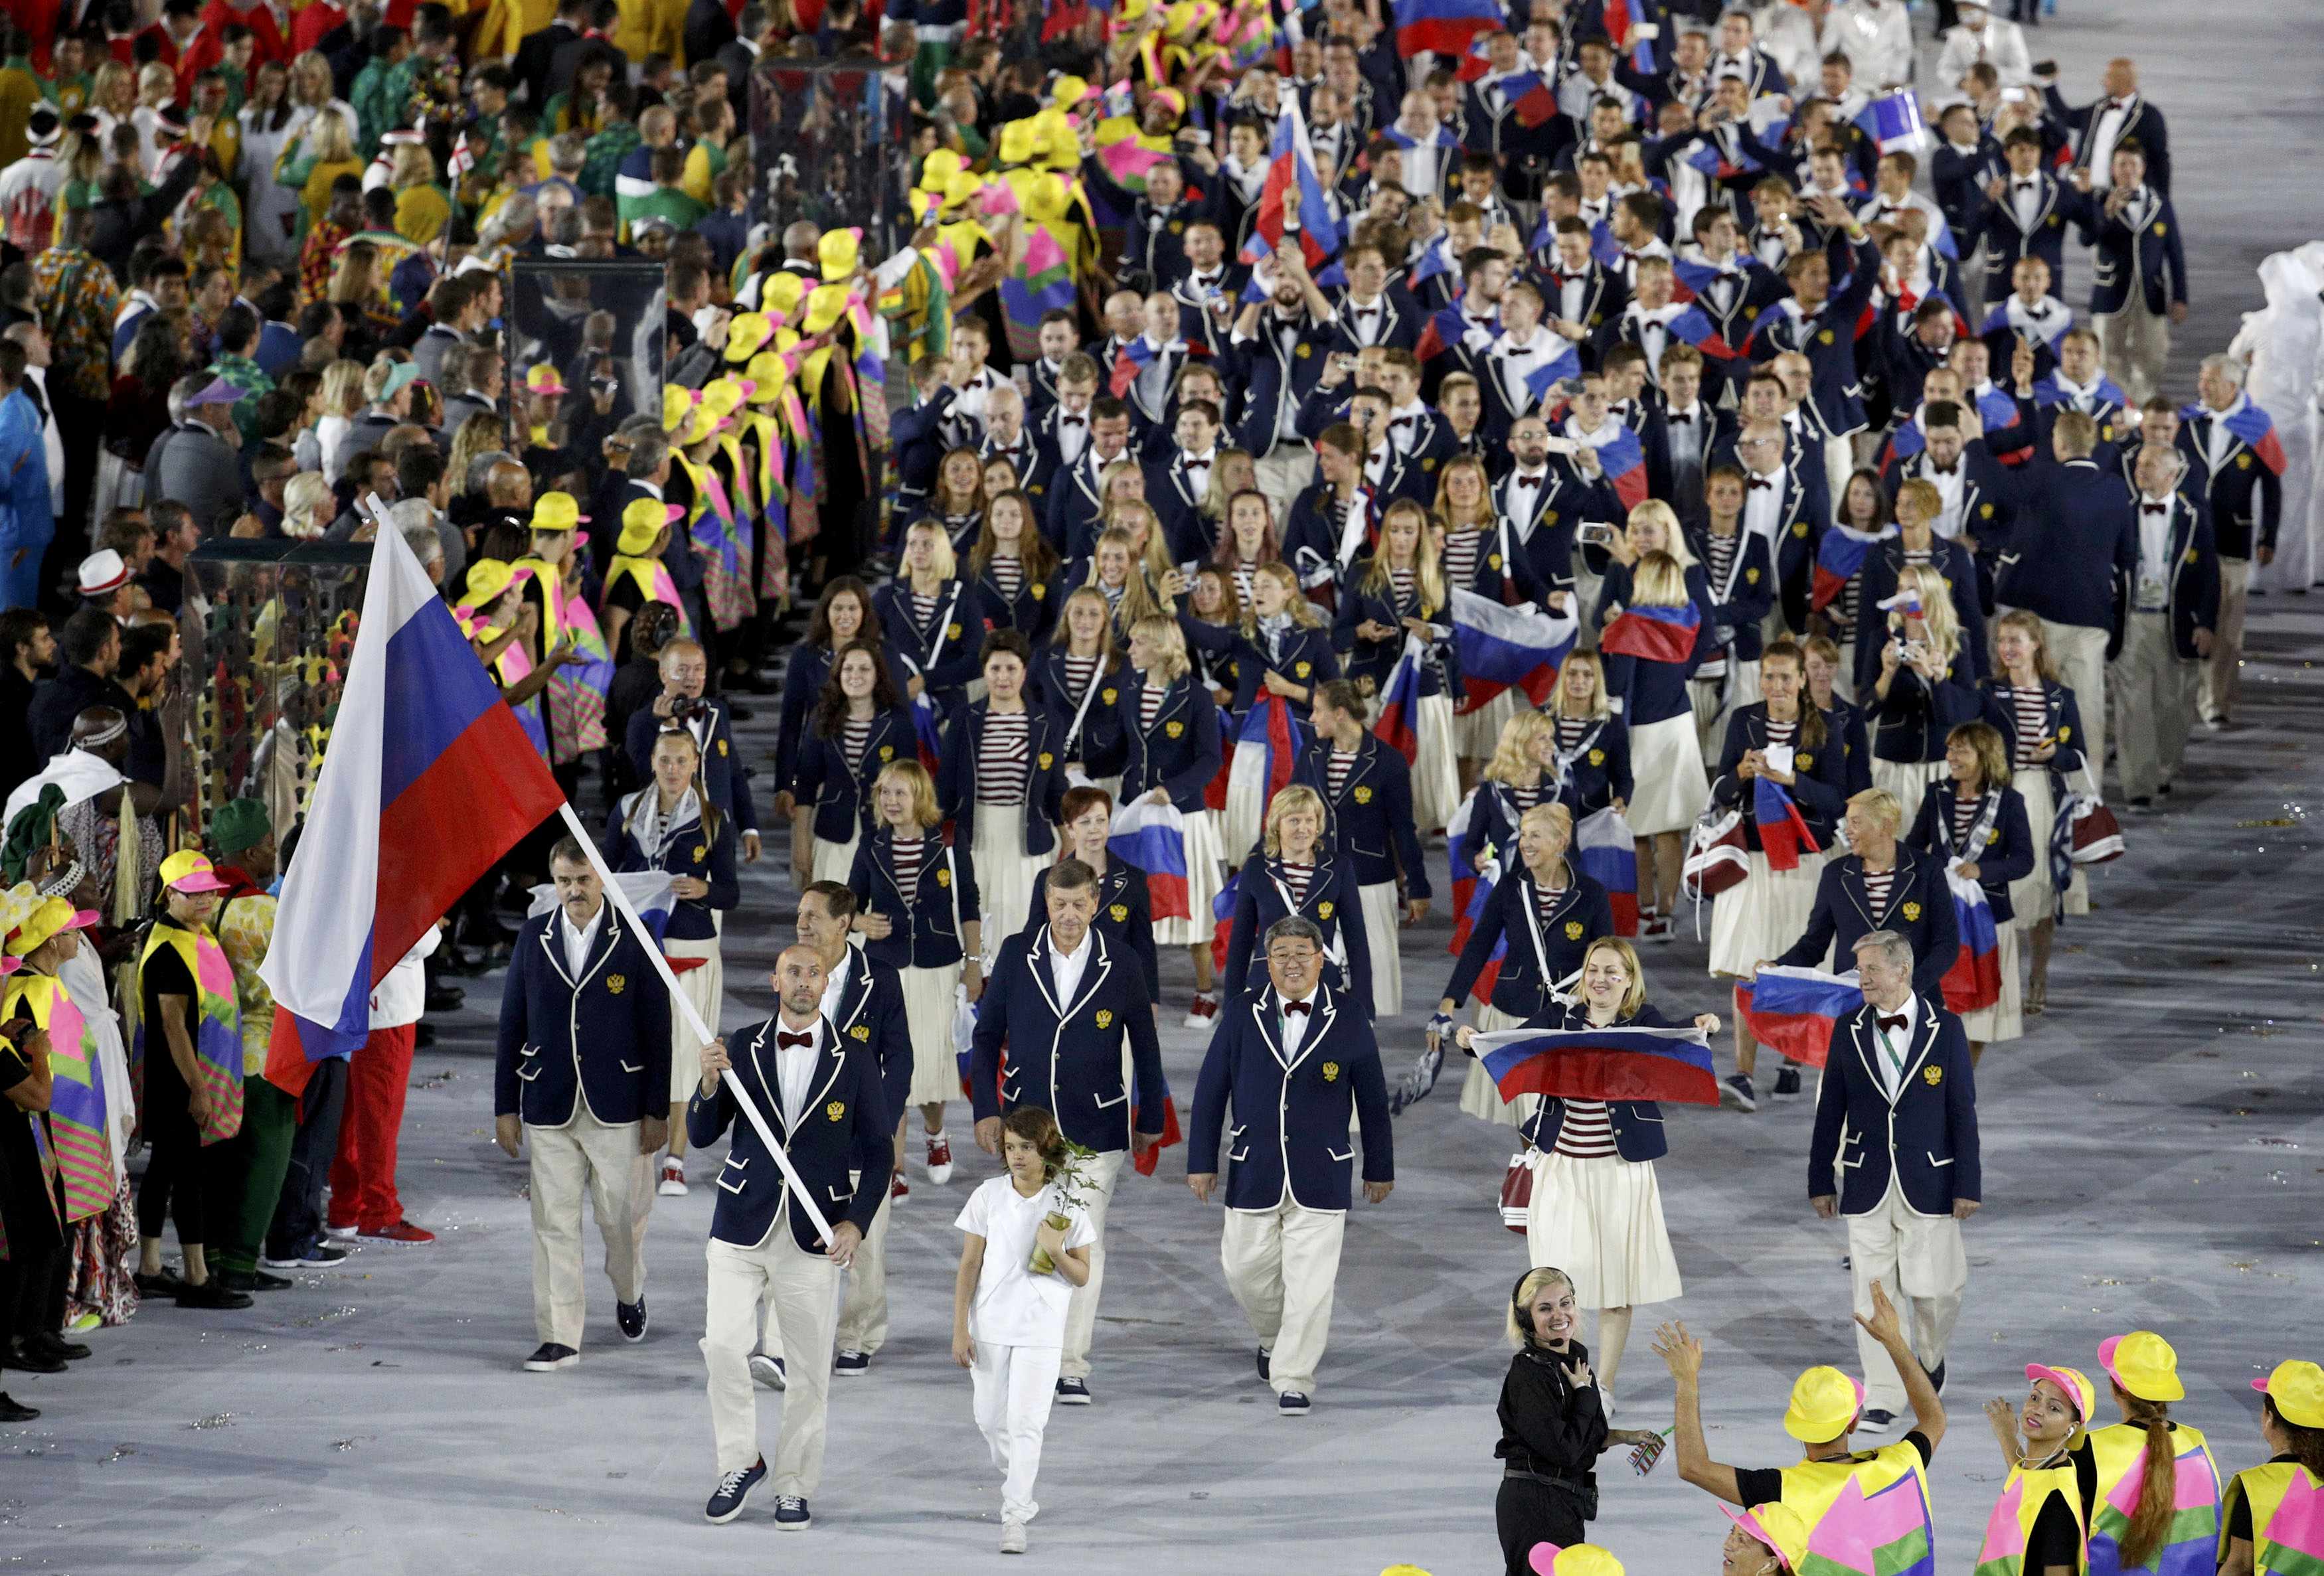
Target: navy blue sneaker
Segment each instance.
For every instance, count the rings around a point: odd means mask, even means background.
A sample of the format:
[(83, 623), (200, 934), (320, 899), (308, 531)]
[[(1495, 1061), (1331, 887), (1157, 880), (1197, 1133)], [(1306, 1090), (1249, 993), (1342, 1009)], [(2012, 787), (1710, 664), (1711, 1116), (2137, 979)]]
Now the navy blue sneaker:
[(1307, 1396), (1302, 1392), (1282, 1392), (1278, 1397), (1278, 1416), (1288, 1417), (1304, 1417), (1309, 1415), (1312, 1405)]
[(762, 1456), (748, 1469), (726, 1473), (719, 1481), (705, 1509), (706, 1517), (710, 1523), (722, 1525), (731, 1522), (741, 1515), (752, 1492), (763, 1482), (768, 1473)]
[(793, 1532), (806, 1530), (811, 1525), (811, 1517), (806, 1498), (797, 1496), (783, 1496), (778, 1501), (775, 1520), (778, 1531)]
[(1946, 1379), (1946, 1363), (1941, 1359), (1933, 1369), (1925, 1370), (1935, 1391), (1941, 1396), (1944, 1390)]
[(1270, 1365), (1270, 1353), (1268, 1348), (1260, 1347), (1256, 1351), (1256, 1365), (1259, 1378), (1264, 1382), (1271, 1380)]
[(526, 1371), (541, 1372), (555, 1371), (577, 1365), (578, 1353), (575, 1349), (558, 1343), (543, 1342), (522, 1365)]
[(1068, 1405), (1091, 1405), (1093, 1399), (1085, 1380), (1073, 1378), (1062, 1378), (1056, 1383), (1055, 1404)]
[(869, 1354), (860, 1350), (841, 1350), (835, 1354), (834, 1368), (835, 1373), (846, 1377), (860, 1377), (868, 1372)]
[(1896, 1421), (1893, 1414), (1884, 1409), (1874, 1408), (1862, 1412), (1853, 1432), (1863, 1435), (1877, 1436), (1886, 1434), (1894, 1429)]
[(1781, 1101), (1798, 1098), (1803, 1092), (1802, 1080), (1798, 1067), (1787, 1062), (1779, 1069), (1773, 1091), (1774, 1097)]
[(787, 1378), (784, 1359), (754, 1351), (747, 1360), (753, 1381), (759, 1387), (779, 1391), (786, 1388)]
[(648, 1314), (645, 1298), (642, 1294), (636, 1302), (629, 1304), (617, 1304), (616, 1313), (618, 1326), (624, 1339), (633, 1343), (642, 1341), (647, 1332), (648, 1324)]

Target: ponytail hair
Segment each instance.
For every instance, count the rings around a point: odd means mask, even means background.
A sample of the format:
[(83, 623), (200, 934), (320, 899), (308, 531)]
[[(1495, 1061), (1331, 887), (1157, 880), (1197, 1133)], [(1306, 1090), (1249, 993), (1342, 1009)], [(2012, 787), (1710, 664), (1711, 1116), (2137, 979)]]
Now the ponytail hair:
[(2138, 1498), (2120, 1541), (2120, 1566), (2126, 1571), (2146, 1566), (2165, 1543), (2175, 1516), (2175, 1456), (2168, 1403), (2134, 1397), (2116, 1385), (2116, 1392), (2128, 1423), (2144, 1430), (2143, 1475)]

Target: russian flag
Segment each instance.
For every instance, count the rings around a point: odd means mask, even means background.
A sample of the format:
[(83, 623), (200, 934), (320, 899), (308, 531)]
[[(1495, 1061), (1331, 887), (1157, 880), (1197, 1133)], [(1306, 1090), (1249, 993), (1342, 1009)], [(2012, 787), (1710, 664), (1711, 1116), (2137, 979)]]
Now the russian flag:
[(1723, 360), (1736, 359), (1738, 353), (1729, 345), (1708, 314), (1700, 306), (1690, 306), (1669, 323), (1668, 331), (1708, 357)]
[(1271, 255), (1286, 235), (1297, 235), (1307, 266), (1319, 284), (1335, 283), (1337, 271), (1329, 265), (1344, 245), (1340, 223), (1333, 216), (1322, 186), (1306, 124), (1296, 96), (1286, 96), (1274, 132), (1268, 172), (1240, 258), (1252, 265)]
[(1473, 924), (1471, 901), (1479, 880), (1473, 860), (1479, 850), (1469, 847), (1467, 842), (1473, 819), (1478, 790), (1472, 788), (1465, 795), (1446, 825), (1445, 834), (1452, 880), (1453, 935), (1448, 951), (1456, 954), (1461, 950)]
[(1452, 267), (1445, 241), (1441, 237), (1425, 247), (1420, 258), (1407, 276), (1404, 285), (1406, 290), (1416, 294), (1421, 285), (1432, 280), (1451, 274)]
[(1787, 789), (1762, 774), (1754, 778), (1754, 816), (1770, 870), (1785, 872), (1798, 869), (1801, 853), (1821, 853), (1821, 848)]
[(265, 1076), (293, 1096), (303, 1092), (313, 1062), (350, 1055), (368, 1037), (371, 991), (465, 891), (564, 801), (562, 792), (399, 531), (384, 530), (374, 540), (364, 598), (331, 742), (307, 817), (307, 832), (285, 877), (273, 942), (260, 972), (277, 1005)]
[(1547, 1098), (1660, 1101), (1709, 1105), (1719, 1103), (1718, 1085), (1705, 1031), (1693, 1026), (1655, 1028), (1619, 1025), (1567, 1029), (1523, 1028), (1474, 1035), (1471, 1044), (1506, 1101), (1528, 1092)]
[(1884, 613), (1899, 612), (1908, 620), (1923, 618), (1924, 613), (1917, 590), (1906, 586), (1877, 604), (1878, 610)]
[(1756, 979), (1738, 980), (1733, 991), (1737, 1011), (1758, 1041), (1775, 1049), (1789, 1061), (1816, 1067), (1825, 1065), (1833, 1025), (1862, 1006), (1863, 999), (1854, 972), (1839, 976), (1811, 968), (1771, 965), (1759, 969)]
[(1677, 607), (1628, 607), (1601, 633), (1600, 646), (1601, 653), (1672, 663), (1685, 663), (1692, 653), (1701, 628), (1701, 614), (1691, 601)]
[(1540, 333), (1553, 342), (1564, 345), (1565, 348), (1550, 360), (1536, 366), (1528, 373), (1526, 382), (1529, 400), (1536, 406), (1546, 409), (1552, 402), (1548, 398), (1557, 383), (1565, 379), (1581, 377), (1582, 364), (1575, 348), (1558, 336), (1544, 328)]
[(1576, 625), (1572, 614), (1553, 614), (1534, 605), (1510, 607), (1457, 586), (1451, 591), (1456, 649), (1468, 696), (1459, 710), (1475, 712), (1508, 688), (1521, 688), (1536, 707), (1549, 696), (1559, 669), (1575, 641)]
[[(2037, 409), (2047, 409), (2064, 403), (2069, 397), (2059, 384), (2054, 374), (2038, 381), (2034, 387), (2034, 399)], [(2112, 403), (2118, 408), (2127, 404), (2125, 392), (2109, 378), (2102, 374), (2094, 392), (2100, 401)]]
[[(1503, 872), (1499, 858), (1489, 859), (1486, 867), (1469, 882), (1471, 889), (1468, 900), (1462, 906), (1455, 927), (1453, 952), (1458, 953), (1465, 945)], [(1489, 1004), (1508, 950), (1508, 937), (1506, 932), (1498, 943), (1471, 991), (1472, 1000)]]
[[(2008, 312), (2009, 302), (2006, 300), (1996, 305), (1988, 311), (1980, 330), (1980, 334), (1991, 334), (1998, 330), (2014, 329)], [(2072, 325), (2070, 318), (2053, 333), (2042, 341), (2053, 353)], [(2039, 398), (2041, 384), (2036, 384), (2036, 397)]]
[[(1606, 0), (1601, 13), (1607, 35), (1618, 45), (1630, 37), (1634, 25), (1640, 19), (1634, 15), (1628, 0)], [(1641, 74), (1650, 74), (1655, 69), (1651, 41), (1642, 38), (1629, 43), (1628, 50), (1632, 69)]]
[(1159, 1090), (1148, 1092), (1133, 1075), (1131, 1082), (1133, 1131), (1160, 1133), (1160, 1141), (1151, 1148), (1133, 1152), (1132, 1164), (1140, 1175), (1155, 1175), (1162, 1150), (1184, 1142), (1184, 1136), (1175, 1101), (1166, 1082)]
[(1994, 447), (1990, 441), (1992, 434), (2015, 428), (2019, 422), (2019, 412), (2015, 399), (1997, 387), (1989, 387), (1975, 396), (1975, 403), (1987, 437), (1989, 448)]
[[(665, 871), (618, 871), (615, 878), (658, 948), (664, 943), (668, 920), (675, 906), (674, 876)], [(542, 883), (529, 889), (531, 900), (526, 917), (538, 917), (554, 911), (558, 906), (553, 883)], [(706, 963), (706, 958), (669, 959), (674, 972), (683, 973)]]
[(1500, 78), (1498, 84), (1518, 123), (1526, 129), (1536, 129), (1545, 124), (1559, 113), (1556, 98), (1548, 82), (1537, 71), (1518, 71)]
[(1873, 139), (1882, 154), (1901, 151), (1917, 152), (1926, 148), (1930, 141), (1918, 98), (1910, 89), (1900, 88), (1870, 100), (1856, 117), (1856, 124)]
[(1219, 894), (1213, 899), (1214, 927), (1211, 949), (1214, 968), (1223, 971), (1230, 949), (1233, 919), (1239, 899), (1240, 869), (1235, 869), (1229, 874)]
[(924, 692), (912, 699), (911, 711), (919, 762), (933, 776), (938, 772), (942, 751), (942, 739), (938, 719), (934, 703), (928, 694)]
[[(1268, 801), (1290, 785), (1297, 760), (1306, 743), (1305, 732), (1292, 716), (1286, 700), (1279, 695), (1263, 695), (1245, 715), (1237, 737), (1235, 764), (1243, 770), (1259, 771)], [(1240, 851), (1230, 851), (1238, 857)]]
[[(1723, 142), (1713, 137), (1697, 139), (1683, 156), (1684, 162), (1712, 180), (1727, 180), (1744, 175), (1760, 173), (1765, 168), (1762, 161), (1743, 150), (1738, 143), (1731, 149)], [(1706, 272), (1716, 272), (1705, 264), (1696, 264)], [(1681, 283), (1687, 282), (1682, 275)]]
[(1999, 1000), (2001, 986), (1998, 965), (1997, 927), (1987, 896), (1978, 883), (1960, 876), (1949, 866), (1946, 879), (1951, 893), (1960, 942), (1959, 954), (1941, 982), (1947, 1009), (1958, 1015), (1990, 1008)]
[(1108, 853), (1147, 871), (1149, 899), (1154, 920), (1191, 918), (1183, 816), (1173, 805), (1153, 803), (1141, 799), (1116, 815), (1108, 843)]
[[(1467, 331), (1465, 320), (1457, 303), (1446, 307), (1432, 316), (1415, 351), (1416, 357), (1425, 363), (1462, 343)], [(1495, 337), (1499, 336), (1500, 330), (1497, 313), (1492, 327)]]
[(1643, 448), (1637, 436), (1625, 423), (1618, 423), (1619, 429), (1612, 439), (1598, 447), (1598, 456), (1604, 473), (1626, 511), (1635, 508), (1647, 497), (1647, 478)]
[(1627, 937), (1636, 936), (1638, 926), (1637, 874), (1634, 833), (1623, 814), (1610, 805), (1581, 819), (1574, 834), (1574, 860), (1582, 873), (1596, 881), (1608, 891), (1616, 935)]
[(1398, 54), (1407, 59), (1426, 51), (1450, 56), (1460, 56), (1478, 36), (1506, 28), (1507, 19), (1497, 0), (1395, 0), (1394, 12)]
[(1840, 595), (1849, 581), (1858, 574), (1872, 546), (1894, 533), (1894, 530), (1877, 533), (1862, 531), (1847, 526), (1836, 525), (1827, 529), (1818, 548), (1812, 590), (1812, 609), (1820, 613)]
[(2223, 419), (2227, 429), (2254, 451), (2271, 472), (2281, 477), (2286, 467), (2286, 457), (2270, 415), (2246, 397), (2239, 408), (2220, 418), (2218, 413), (2200, 403), (2186, 405), (2181, 411), (2182, 419)]
[(1408, 766), (1417, 760), (1416, 713), (1419, 696), (1419, 642), (1416, 637), (1407, 635), (1405, 649), (1379, 693), (1380, 711), (1372, 731), (1381, 740), (1399, 752)]
[(1148, 343), (1143, 334), (1129, 342), (1115, 357), (1110, 382), (1110, 392), (1114, 399), (1124, 398), (1138, 377), (1158, 355), (1174, 349), (1192, 355), (1203, 354), (1200, 347), (1186, 341), (1175, 339), (1158, 350)]

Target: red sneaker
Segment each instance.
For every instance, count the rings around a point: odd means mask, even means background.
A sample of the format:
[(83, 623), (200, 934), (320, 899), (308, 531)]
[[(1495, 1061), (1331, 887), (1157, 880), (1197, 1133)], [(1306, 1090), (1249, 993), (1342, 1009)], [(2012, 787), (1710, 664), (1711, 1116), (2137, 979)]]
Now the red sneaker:
[(890, 1191), (890, 1204), (899, 1204), (908, 1199), (910, 1190), (903, 1171), (898, 1170), (892, 1174)]
[(401, 1220), (384, 1227), (362, 1229), (358, 1234), (363, 1240), (404, 1245), (422, 1245), (431, 1243), (437, 1240), (435, 1234)]
[(927, 1136), (926, 1149), (926, 1163), (930, 1181), (936, 1185), (942, 1185), (948, 1182), (953, 1167), (953, 1158), (947, 1136), (941, 1134)]

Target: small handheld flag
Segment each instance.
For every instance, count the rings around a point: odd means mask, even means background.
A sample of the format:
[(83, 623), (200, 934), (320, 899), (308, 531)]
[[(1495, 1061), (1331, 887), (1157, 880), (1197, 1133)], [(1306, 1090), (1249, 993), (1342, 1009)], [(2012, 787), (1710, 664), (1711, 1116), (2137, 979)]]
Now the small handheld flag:
[(1816, 969), (1771, 964), (1759, 970), (1755, 979), (1739, 980), (1733, 990), (1737, 1012), (1758, 1041), (1775, 1049), (1789, 1061), (1819, 1068), (1825, 1064), (1833, 1025), (1862, 1006), (1863, 999), (1854, 972), (1836, 976)]
[(1600, 634), (1600, 652), (1673, 664), (1683, 664), (1690, 659), (1701, 631), (1701, 615), (1691, 601), (1677, 607), (1627, 607)]
[(1141, 799), (1116, 815), (1108, 841), (1109, 854), (1146, 871), (1153, 920), (1189, 918), (1188, 867), (1183, 834), (1184, 817), (1175, 806)]

